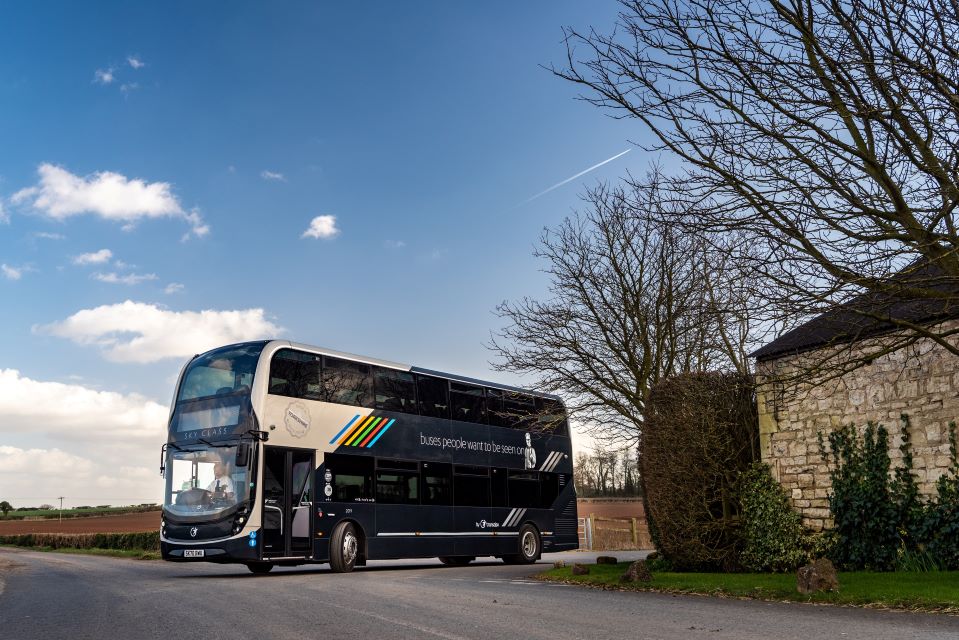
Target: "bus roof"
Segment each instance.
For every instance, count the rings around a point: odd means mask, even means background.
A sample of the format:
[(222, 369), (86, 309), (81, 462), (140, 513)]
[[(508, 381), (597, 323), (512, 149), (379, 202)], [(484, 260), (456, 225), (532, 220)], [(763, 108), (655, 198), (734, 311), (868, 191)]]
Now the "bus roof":
[(446, 378), (453, 381), (486, 386), (502, 390), (529, 394), (534, 396), (556, 400), (561, 400), (558, 396), (551, 394), (500, 383), (463, 376), (381, 359), (334, 350), (307, 344), (283, 340), (271, 340), (270, 344), (282, 344), (292, 348), (374, 365), (421, 374)]

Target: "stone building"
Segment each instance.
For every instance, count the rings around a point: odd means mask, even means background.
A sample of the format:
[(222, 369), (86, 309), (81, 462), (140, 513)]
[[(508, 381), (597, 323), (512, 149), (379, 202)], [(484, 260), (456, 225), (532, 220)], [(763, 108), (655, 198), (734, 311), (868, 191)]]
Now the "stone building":
[[(842, 425), (853, 424), (863, 429), (869, 420), (883, 424), (890, 434), (890, 456), (895, 466), (901, 458), (900, 416), (907, 413), (918, 485), (925, 495), (934, 492), (936, 479), (949, 468), (949, 422), (959, 419), (959, 358), (927, 338), (873, 359), (862, 366), (830, 380), (814, 384), (794, 374), (805, 371), (827, 353), (853, 359), (892, 334), (892, 325), (851, 312), (847, 308), (822, 315), (787, 333), (752, 354), (757, 359), (758, 406), (762, 457), (786, 490), (807, 526), (817, 531), (831, 525), (827, 498), (830, 487), (829, 470), (818, 440)], [(942, 303), (930, 305), (915, 301), (896, 304), (896, 316), (924, 324), (959, 329), (959, 314), (942, 312)]]

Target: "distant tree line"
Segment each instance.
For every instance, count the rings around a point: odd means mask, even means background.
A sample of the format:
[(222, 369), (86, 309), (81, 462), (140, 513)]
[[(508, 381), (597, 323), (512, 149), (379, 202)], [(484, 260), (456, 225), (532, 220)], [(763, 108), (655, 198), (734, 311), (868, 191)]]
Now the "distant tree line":
[(621, 451), (609, 451), (581, 452), (576, 456), (574, 468), (574, 482), (578, 497), (637, 497), (641, 495), (635, 448)]

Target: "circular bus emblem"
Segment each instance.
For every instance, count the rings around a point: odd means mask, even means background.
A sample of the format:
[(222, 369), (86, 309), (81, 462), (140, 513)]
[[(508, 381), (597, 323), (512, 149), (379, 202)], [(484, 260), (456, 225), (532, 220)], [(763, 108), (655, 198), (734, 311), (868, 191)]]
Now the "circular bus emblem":
[(198, 528), (194, 526), (190, 529), (190, 533), (191, 537), (196, 537), (196, 536), (198, 532)]
[(293, 402), (287, 408), (285, 413), (284, 420), (287, 429), (292, 436), (297, 438), (301, 438), (309, 431), (311, 420), (309, 409), (299, 402)]

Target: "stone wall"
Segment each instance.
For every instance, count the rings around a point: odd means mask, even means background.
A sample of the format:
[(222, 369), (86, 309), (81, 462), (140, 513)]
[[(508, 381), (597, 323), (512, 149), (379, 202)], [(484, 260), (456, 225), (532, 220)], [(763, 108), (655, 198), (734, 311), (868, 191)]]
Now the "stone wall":
[(791, 497), (793, 505), (802, 515), (805, 524), (816, 531), (831, 525), (827, 496), (830, 488), (827, 463), (819, 446), (817, 434), (822, 433), (824, 443), (829, 432), (843, 425), (854, 424), (862, 430), (869, 420), (883, 424), (890, 433), (890, 454), (894, 467), (901, 458), (900, 414), (909, 415), (915, 471), (920, 489), (925, 495), (934, 492), (936, 479), (949, 467), (949, 422), (959, 419), (959, 358), (932, 342), (926, 341), (875, 359), (872, 363), (834, 380), (815, 385), (794, 386), (777, 384), (775, 380), (796, 370), (798, 355), (757, 363), (758, 404), (762, 457)]

